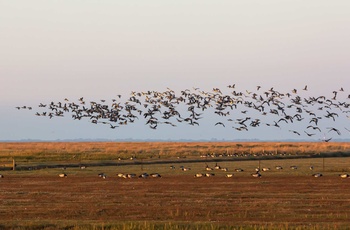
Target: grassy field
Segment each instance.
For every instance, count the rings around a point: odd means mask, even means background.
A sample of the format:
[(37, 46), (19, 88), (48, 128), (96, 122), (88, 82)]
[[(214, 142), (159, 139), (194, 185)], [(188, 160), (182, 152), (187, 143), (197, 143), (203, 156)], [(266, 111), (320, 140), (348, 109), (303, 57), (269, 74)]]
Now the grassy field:
[[(280, 159), (266, 158), (260, 155), (254, 160), (248, 158), (233, 160), (229, 157), (209, 157), (204, 161), (182, 161), (197, 156), (185, 155), (185, 150), (179, 160), (175, 154), (161, 155), (160, 159), (155, 155), (158, 161), (172, 159), (172, 163), (142, 164), (117, 164), (110, 166), (101, 165), (82, 169), (78, 167), (54, 168), (45, 168), (34, 170), (1, 171), (5, 178), (0, 178), (0, 229), (347, 229), (350, 224), (350, 179), (340, 179), (339, 174), (343, 172), (350, 172), (350, 157), (325, 157), (294, 159), (284, 158)], [(114, 154), (116, 150), (115, 143), (89, 143), (84, 148), (84, 143), (8, 143), (1, 143), (1, 158), (4, 162), (14, 156), (20, 164), (41, 164), (45, 161), (40, 157), (34, 157), (39, 148), (45, 157), (51, 152), (60, 152), (68, 155), (81, 154), (94, 148), (99, 149), (99, 153), (93, 153), (96, 158), (78, 159), (56, 156), (49, 158), (56, 162), (67, 163), (85, 161), (107, 161), (98, 157), (101, 152), (108, 151), (104, 154)], [(323, 146), (313, 152), (346, 154), (350, 145), (346, 143), (317, 143)], [(197, 145), (199, 150), (209, 145), (224, 150), (240, 143), (183, 143), (179, 143), (180, 147), (190, 149)], [(117, 177), (117, 173), (134, 173), (138, 175), (145, 172), (162, 174), (161, 178), (140, 178), (126, 179)], [(255, 143), (247, 143), (252, 150), (254, 145), (267, 151), (269, 145), (272, 150), (278, 146), (280, 152), (286, 143), (261, 143), (262, 147)], [(229, 171), (216, 170), (210, 171), (216, 176), (197, 178), (193, 176), (197, 173), (209, 173), (205, 169), (206, 165), (213, 168), (216, 164)], [(258, 166), (272, 169), (262, 173), (261, 179), (250, 176)], [(294, 148), (302, 151), (315, 143), (288, 143)], [(123, 146), (126, 151), (136, 148), (134, 143), (116, 143), (117, 147)], [(160, 149), (171, 148), (161, 143), (149, 143), (148, 152), (156, 146)], [(20, 156), (34, 156), (33, 163)], [(317, 171), (324, 175), (319, 178), (311, 177)], [(100, 172), (107, 175), (106, 179), (97, 176)], [(67, 173), (66, 179), (57, 176), (61, 173)], [(169, 143), (170, 147), (175, 151), (176, 147), (175, 143)], [(229, 172), (234, 174), (232, 178), (225, 177)], [(182, 171), (181, 166), (192, 169), (187, 171)], [(244, 172), (236, 172), (235, 168), (242, 168)], [(298, 166), (298, 170), (291, 170), (292, 165)], [(282, 166), (283, 170), (277, 170), (274, 166)], [(248, 148), (244, 142), (240, 148)], [(215, 150), (210, 149), (208, 153), (212, 155)], [(120, 161), (129, 163), (129, 158)], [(120, 162), (118, 158), (110, 161)]]
[(322, 155), (350, 155), (350, 143), (328, 142), (300, 142), (296, 143), (290, 142), (245, 142), (241, 143), (231, 142), (45, 142), (25, 143), (27, 142), (16, 143), (0, 142), (0, 161), (8, 161), (14, 158), (18, 161), (27, 162), (47, 162), (64, 161), (71, 162), (104, 160), (109, 161), (127, 160), (133, 157), (139, 159), (152, 159), (159, 158), (164, 159), (179, 158), (197, 158), (201, 156), (220, 156), (218, 155), (252, 156), (256, 155), (263, 156), (283, 156), (288, 155), (299, 156)]

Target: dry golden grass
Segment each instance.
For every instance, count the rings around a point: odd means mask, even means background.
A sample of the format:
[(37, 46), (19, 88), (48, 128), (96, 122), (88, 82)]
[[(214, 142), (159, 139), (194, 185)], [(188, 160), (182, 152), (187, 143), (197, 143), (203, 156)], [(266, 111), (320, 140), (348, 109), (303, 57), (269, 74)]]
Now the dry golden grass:
[[(350, 179), (340, 179), (338, 174), (342, 172), (350, 172), (350, 157), (290, 159), (286, 158), (237, 161), (224, 160), (228, 158), (209, 158), (207, 162), (184, 161), (175, 157), (180, 156), (189, 158), (207, 154), (275, 152), (303, 155), (320, 153), (324, 155), (336, 153), (349, 154), (350, 143), (171, 143), (44, 143), (0, 143), (0, 155), (3, 162), (12, 158), (26, 160), (30, 162), (44, 161), (49, 164), (51, 160), (66, 162), (79, 162), (85, 160), (98, 161), (105, 158), (111, 161), (123, 155), (128, 158), (132, 155), (150, 157), (161, 156), (160, 160), (174, 157), (174, 170), (164, 163), (139, 165), (139, 164), (89, 167), (83, 170), (77, 167), (68, 167), (64, 170), (60, 168), (44, 168), (40, 170), (22, 170), (1, 172), (5, 177), (0, 179), (0, 229), (43, 229), (224, 229), (346, 229), (350, 224), (349, 207)], [(124, 179), (117, 177), (116, 173), (134, 173), (138, 175), (143, 172), (156, 172), (161, 174), (163, 178), (133, 179)], [(194, 178), (194, 173), (206, 173), (205, 164), (213, 168), (215, 163), (228, 168), (228, 172), (214, 169), (215, 177)], [(254, 178), (250, 175), (259, 164), (263, 167), (269, 167), (272, 171), (262, 172), (262, 178)], [(316, 172), (322, 172), (324, 176), (316, 179), (310, 175)], [(107, 173), (107, 179), (102, 179), (96, 175), (101, 172)], [(193, 169), (185, 172), (179, 169), (181, 165)], [(59, 178), (58, 174), (63, 172), (67, 173), (68, 178)], [(290, 165), (297, 165), (299, 170), (290, 170)], [(226, 173), (234, 173), (233, 178), (225, 178)], [(234, 168), (243, 168), (245, 172), (237, 173)], [(276, 165), (283, 166), (283, 170), (275, 170)], [(310, 172), (309, 165), (314, 165), (314, 170)]]
[(137, 156), (137, 158), (149, 158), (160, 157), (164, 158), (177, 157), (197, 157), (208, 154), (248, 154), (265, 153), (299, 155), (330, 154), (333, 153), (346, 154), (350, 154), (350, 143), (346, 142), (345, 143), (335, 142), (331, 143), (317, 142), (227, 142), (47, 142), (17, 143), (6, 142), (0, 144), (0, 160), (9, 160), (13, 158), (27, 160), (44, 161), (77, 159), (82, 160), (116, 160), (120, 158), (129, 158), (132, 156)]
[[(267, 172), (259, 179), (251, 177), (248, 172), (241, 174), (235, 173), (234, 178), (226, 178), (222, 175), (206, 178), (195, 178), (189, 174), (178, 175), (170, 171), (161, 178), (135, 179), (125, 179), (119, 178), (111, 172), (117, 172), (117, 168), (105, 168), (110, 176), (105, 179), (100, 178), (96, 175), (103, 168), (83, 170), (78, 171), (71, 169), (67, 171), (68, 178), (59, 178), (55, 169), (26, 172), (9, 172), (1, 181), (1, 190), (0, 227), (8, 228), (17, 225), (26, 229), (56, 229), (60, 226), (65, 229), (83, 229), (88, 227), (92, 229), (98, 229), (90, 226), (114, 226), (107, 229), (160, 229), (156, 227), (151, 227), (153, 223), (166, 223), (170, 225), (165, 229), (170, 229), (180, 223), (185, 223), (184, 228), (176, 229), (229, 229), (215, 226), (234, 226), (251, 229), (346, 229), (350, 224), (349, 204), (350, 196), (350, 179), (340, 179), (337, 175), (330, 173), (321, 178), (315, 178), (305, 174), (291, 174), (286, 167), (285, 173), (275, 172)], [(127, 222), (132, 223), (145, 223), (143, 228), (135, 224), (131, 227), (115, 227)], [(244, 168), (248, 167), (249, 162), (242, 162)], [(197, 163), (192, 165), (193, 170), (197, 167)], [(298, 160), (298, 164), (302, 165), (302, 160)], [(40, 228), (36, 226), (45, 226)]]

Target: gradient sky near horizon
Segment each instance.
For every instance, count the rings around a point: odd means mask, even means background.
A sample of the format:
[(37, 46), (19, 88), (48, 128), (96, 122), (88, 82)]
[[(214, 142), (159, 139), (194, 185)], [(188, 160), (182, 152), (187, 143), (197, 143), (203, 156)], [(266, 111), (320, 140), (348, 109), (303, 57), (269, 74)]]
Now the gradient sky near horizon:
[[(331, 1), (325, 0), (263, 0), (233, 1), (189, 0), (169, 1), (159, 0), (141, 1), (95, 0), (77, 1), (13, 0), (0, 2), (0, 140), (11, 140), (34, 139), (49, 140), (87, 138), (133, 139), (210, 139), (215, 138), (219, 140), (252, 139), (272, 140), (298, 138), (286, 130), (269, 131), (260, 129), (242, 133), (234, 132), (230, 129), (220, 129), (211, 124), (198, 127), (162, 127), (154, 131), (142, 123), (114, 130), (84, 122), (76, 122), (68, 118), (50, 120), (34, 116), (34, 111), (18, 111), (14, 107), (25, 105), (36, 107), (40, 102), (61, 101), (66, 98), (73, 100), (83, 97), (88, 100), (113, 99), (118, 94), (129, 96), (131, 91), (165, 90), (170, 88), (178, 92), (187, 88), (198, 87), (205, 91), (211, 91), (214, 86), (223, 89), (234, 83), (241, 90), (253, 90), (258, 84), (267, 89), (273, 87), (278, 90), (288, 92), (295, 88), (301, 89), (307, 84), (311, 95), (331, 95), (332, 91), (343, 87), (346, 93), (350, 94), (350, 0)], [(348, 119), (339, 121), (346, 125), (350, 123)], [(347, 133), (343, 138), (350, 138)]]

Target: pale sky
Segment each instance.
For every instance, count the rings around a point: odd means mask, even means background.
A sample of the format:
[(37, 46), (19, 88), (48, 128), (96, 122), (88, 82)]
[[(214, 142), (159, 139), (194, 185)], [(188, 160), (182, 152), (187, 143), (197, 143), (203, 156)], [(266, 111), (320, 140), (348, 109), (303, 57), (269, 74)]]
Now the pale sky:
[[(244, 133), (213, 127), (216, 117), (208, 114), (208, 122), (198, 127), (181, 126), (174, 128), (167, 127), (151, 130), (142, 122), (115, 130), (90, 124), (87, 120), (76, 122), (69, 118), (51, 120), (34, 116), (35, 111), (19, 111), (14, 107), (26, 105), (36, 107), (40, 102), (61, 101), (65, 98), (75, 100), (83, 96), (88, 100), (113, 99), (118, 94), (128, 97), (131, 91), (143, 91), (152, 90), (165, 91), (168, 87), (178, 92), (188, 88), (197, 87), (210, 92), (213, 87), (228, 90), (226, 86), (234, 84), (242, 91), (255, 89), (258, 84), (266, 89), (273, 88), (286, 92), (308, 85), (310, 95), (328, 94), (343, 87), (346, 93), (350, 94), (350, 0), (331, 1), (325, 0), (263, 0), (234, 1), (184, 0), (171, 1), (157, 0), (144, 1), (90, 0), (50, 1), (0, 0), (0, 107), (1, 113), (0, 128), (0, 140), (40, 139), (48, 140), (84, 138), (100, 138), (119, 139), (128, 138), (143, 139), (147, 138), (178, 139), (262, 139), (266, 140), (297, 138), (286, 130), (256, 129)], [(340, 119), (336, 125), (350, 128), (349, 119)], [(349, 138), (349, 132), (343, 132), (342, 138)]]

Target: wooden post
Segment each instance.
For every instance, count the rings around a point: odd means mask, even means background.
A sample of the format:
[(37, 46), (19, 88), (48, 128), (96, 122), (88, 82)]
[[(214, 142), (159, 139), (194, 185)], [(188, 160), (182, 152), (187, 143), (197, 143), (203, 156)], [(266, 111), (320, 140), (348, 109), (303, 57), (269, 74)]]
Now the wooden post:
[(12, 170), (15, 170), (16, 168), (16, 164), (14, 158), (13, 161), (13, 165)]
[(325, 169), (325, 158), (323, 156), (323, 173)]

